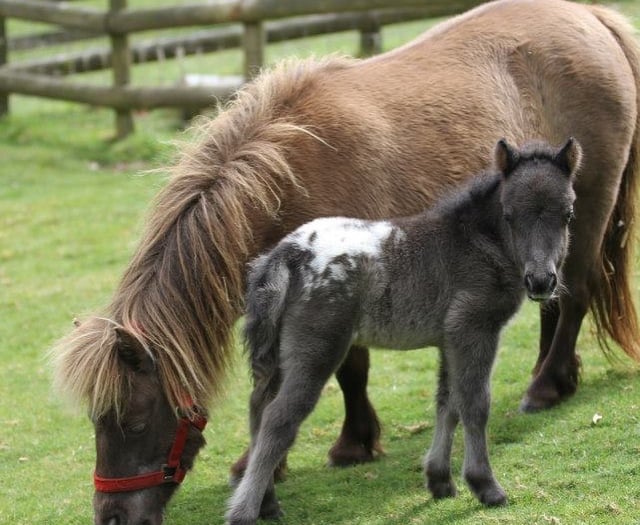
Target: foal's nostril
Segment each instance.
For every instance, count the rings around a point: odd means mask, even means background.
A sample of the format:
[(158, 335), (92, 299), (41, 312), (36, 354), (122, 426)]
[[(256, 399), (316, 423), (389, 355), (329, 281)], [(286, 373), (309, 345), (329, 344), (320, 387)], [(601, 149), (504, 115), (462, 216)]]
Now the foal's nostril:
[(549, 289), (551, 292), (556, 288), (557, 282), (557, 275), (554, 273), (550, 273), (549, 276)]
[(534, 287), (533, 280), (533, 274), (529, 273), (526, 273), (524, 279), (526, 290), (533, 291), (533, 285)]

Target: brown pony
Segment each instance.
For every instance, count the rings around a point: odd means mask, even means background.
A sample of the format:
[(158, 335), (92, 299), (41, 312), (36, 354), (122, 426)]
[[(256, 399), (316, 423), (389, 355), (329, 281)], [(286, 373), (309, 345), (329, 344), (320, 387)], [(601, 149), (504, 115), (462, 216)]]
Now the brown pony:
[[(494, 143), (501, 137), (519, 145), (529, 138), (558, 143), (572, 135), (583, 145), (584, 155), (575, 186), (577, 196), (570, 251), (563, 268), (568, 293), (541, 306), (540, 354), (521, 408), (531, 410), (550, 407), (576, 391), (579, 363), (574, 346), (586, 310), (593, 310), (600, 340), (610, 337), (632, 358), (639, 359), (638, 330), (630, 286), (630, 229), (633, 222), (637, 174), (639, 50), (627, 22), (610, 10), (555, 0), (505, 0), (487, 4), (437, 26), (417, 40), (387, 54), (363, 61), (340, 59), (293, 61), (279, 66), (245, 87), (227, 109), (201, 127), (198, 139), (186, 147), (169, 183), (157, 198), (142, 239), (104, 315), (86, 320), (55, 348), (57, 385), (87, 404), (96, 429), (96, 524), (160, 524), (163, 508), (203, 444), (201, 412), (215, 398), (230, 360), (232, 326), (241, 314), (246, 262), (301, 224), (316, 217), (338, 215), (372, 219), (412, 214), (424, 208), (469, 174), (481, 171)], [(334, 465), (368, 461), (378, 449), (379, 425), (367, 396), (368, 350), (354, 346), (336, 375), (345, 394), (346, 418), (342, 433), (329, 455)], [(243, 461), (234, 466), (236, 475), (242, 472)]]

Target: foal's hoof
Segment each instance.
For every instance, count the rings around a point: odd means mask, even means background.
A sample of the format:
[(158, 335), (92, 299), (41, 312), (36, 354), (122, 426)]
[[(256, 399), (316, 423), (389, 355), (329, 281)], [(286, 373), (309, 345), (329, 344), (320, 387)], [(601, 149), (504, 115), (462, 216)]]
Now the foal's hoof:
[(483, 505), (490, 507), (503, 506), (507, 504), (507, 497), (505, 492), (499, 484), (493, 478), (465, 476), (467, 483), (472, 491)]
[(505, 506), (507, 503), (507, 497), (505, 492), (500, 488), (498, 487), (493, 489), (485, 491), (484, 493), (477, 495), (481, 503), (486, 506), (491, 507)]
[(260, 518), (264, 520), (278, 520), (284, 516), (284, 512), (282, 510), (277, 500), (275, 497), (268, 500), (264, 499), (260, 511)]
[(257, 520), (247, 519), (233, 518), (229, 518), (225, 523), (225, 525), (257, 525)]
[(433, 497), (435, 500), (441, 499), (455, 497), (457, 493), (456, 487), (454, 483), (451, 479), (445, 480), (435, 480), (429, 479), (427, 486)]

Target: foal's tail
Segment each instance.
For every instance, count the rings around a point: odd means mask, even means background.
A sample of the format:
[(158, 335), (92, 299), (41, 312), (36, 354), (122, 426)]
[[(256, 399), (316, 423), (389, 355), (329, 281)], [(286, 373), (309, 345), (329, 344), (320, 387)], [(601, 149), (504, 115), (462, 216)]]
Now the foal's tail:
[(638, 181), (640, 175), (640, 47), (635, 38), (633, 27), (620, 15), (609, 9), (589, 5), (590, 10), (611, 33), (617, 41), (626, 56), (636, 81), (636, 125), (628, 158), (620, 185), (616, 204), (607, 227), (601, 250), (600, 282), (596, 284), (591, 306), (596, 323), (598, 339), (602, 348), (609, 354), (609, 347), (605, 338), (607, 333), (633, 360), (640, 361), (640, 335), (633, 298), (631, 278), (634, 260), (632, 246), (636, 210)]
[(291, 281), (291, 274), (285, 262), (267, 254), (260, 257), (254, 261), (248, 279), (246, 300), (245, 339), (250, 358), (254, 376), (263, 374), (268, 376), (274, 370), (278, 363), (279, 334), (287, 296), (289, 292)]

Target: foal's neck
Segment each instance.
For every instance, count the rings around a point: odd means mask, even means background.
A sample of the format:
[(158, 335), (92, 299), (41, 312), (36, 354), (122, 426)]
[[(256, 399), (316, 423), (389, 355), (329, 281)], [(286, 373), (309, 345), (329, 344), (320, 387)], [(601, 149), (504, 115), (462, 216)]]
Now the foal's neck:
[(510, 245), (507, 239), (500, 194), (501, 174), (491, 173), (483, 173), (472, 178), (471, 182), (436, 209), (438, 213), (453, 230), (467, 242), (479, 248), (488, 255), (494, 255), (505, 262), (504, 255), (513, 262)]

